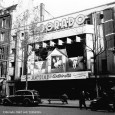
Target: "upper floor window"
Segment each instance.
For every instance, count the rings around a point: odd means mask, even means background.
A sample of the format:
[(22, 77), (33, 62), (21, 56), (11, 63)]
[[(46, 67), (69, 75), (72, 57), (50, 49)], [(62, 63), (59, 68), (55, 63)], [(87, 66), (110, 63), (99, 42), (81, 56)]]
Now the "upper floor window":
[(3, 18), (2, 23), (2, 28), (5, 28), (6, 24), (6, 19)]
[(0, 54), (3, 54), (4, 50), (4, 48), (0, 48)]
[(91, 24), (91, 20), (92, 19), (88, 18), (84, 20), (86, 21), (83, 23), (87, 24)]
[(12, 54), (15, 54), (16, 53), (16, 49), (14, 47), (12, 50)]
[(24, 37), (24, 33), (21, 33), (21, 37)]
[(0, 47), (0, 59), (4, 59), (4, 47)]
[(15, 62), (11, 62), (11, 67), (15, 67)]
[(2, 31), (0, 38), (0, 42), (3, 42), (4, 40), (5, 33), (3, 32)]

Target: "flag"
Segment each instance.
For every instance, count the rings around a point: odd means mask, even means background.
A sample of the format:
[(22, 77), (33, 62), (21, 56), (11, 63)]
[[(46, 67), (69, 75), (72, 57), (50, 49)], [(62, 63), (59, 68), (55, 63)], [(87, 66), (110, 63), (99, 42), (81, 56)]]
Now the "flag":
[(55, 42), (51, 41), (50, 42), (50, 46), (54, 46), (55, 44)]
[(47, 46), (47, 45), (44, 41), (43, 43), (43, 48), (46, 48)]
[(63, 41), (62, 40), (58, 40), (58, 45), (62, 45), (63, 43)]
[(76, 42), (81, 42), (81, 38), (78, 36), (76, 36)]
[(40, 45), (39, 47), (39, 44), (35, 44), (35, 49), (39, 49)]
[(72, 40), (69, 38), (67, 38), (67, 44), (71, 44)]

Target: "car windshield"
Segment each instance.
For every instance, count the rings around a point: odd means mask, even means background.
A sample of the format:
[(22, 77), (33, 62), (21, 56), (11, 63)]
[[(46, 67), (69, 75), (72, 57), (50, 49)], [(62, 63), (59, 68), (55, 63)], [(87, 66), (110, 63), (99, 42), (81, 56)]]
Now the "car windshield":
[(33, 94), (35, 95), (39, 95), (38, 91), (34, 91)]

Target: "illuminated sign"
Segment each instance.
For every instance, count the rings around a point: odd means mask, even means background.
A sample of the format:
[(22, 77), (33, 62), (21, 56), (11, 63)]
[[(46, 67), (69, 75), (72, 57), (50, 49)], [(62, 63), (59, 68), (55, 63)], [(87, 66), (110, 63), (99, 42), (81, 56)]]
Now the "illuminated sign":
[(79, 25), (83, 23), (85, 20), (85, 19), (84, 15), (81, 14), (77, 16), (76, 19), (77, 24), (79, 24)]
[(53, 22), (49, 22), (44, 25), (45, 24), (40, 24), (38, 28), (39, 32), (44, 33), (58, 30), (62, 29), (69, 28), (73, 27), (74, 24), (80, 25), (84, 23), (85, 19), (85, 16), (83, 14), (79, 14), (78, 16), (74, 18), (72, 17), (68, 17), (68, 20), (67, 18), (63, 18), (61, 21), (57, 20), (56, 20)]

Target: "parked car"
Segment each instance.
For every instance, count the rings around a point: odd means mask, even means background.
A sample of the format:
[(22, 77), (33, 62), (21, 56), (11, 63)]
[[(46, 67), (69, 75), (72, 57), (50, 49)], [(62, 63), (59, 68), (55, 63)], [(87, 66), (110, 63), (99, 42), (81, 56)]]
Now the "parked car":
[(99, 97), (99, 98), (92, 100), (90, 104), (90, 109), (93, 110), (103, 110), (114, 111), (114, 108), (113, 101), (109, 100), (108, 101), (104, 99), (102, 98), (104, 97)]
[(12, 95), (8, 96), (3, 99), (3, 105), (25, 105), (23, 106), (37, 105), (40, 103), (41, 103), (40, 95), (39, 95), (38, 91), (34, 90), (20, 90), (16, 91), (14, 95)]
[(4, 101), (5, 96), (0, 95), (0, 105), (4, 104), (3, 103), (3, 99)]

